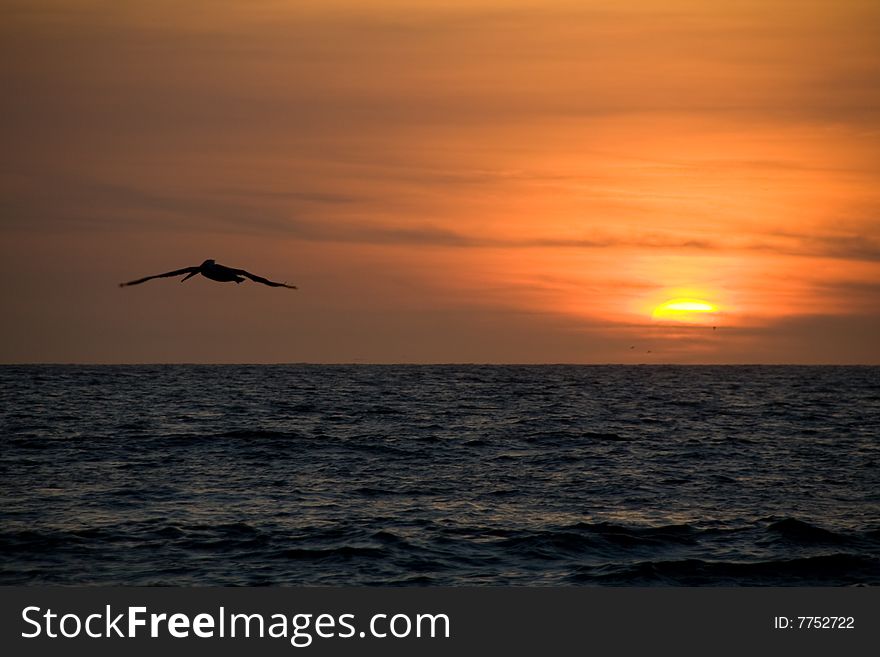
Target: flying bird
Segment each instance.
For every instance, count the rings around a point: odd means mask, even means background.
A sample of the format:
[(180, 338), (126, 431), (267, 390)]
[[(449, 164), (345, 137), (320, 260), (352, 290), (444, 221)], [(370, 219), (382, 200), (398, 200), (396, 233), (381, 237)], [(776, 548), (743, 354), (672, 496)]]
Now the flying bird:
[(232, 268), (217, 264), (213, 259), (208, 259), (198, 266), (189, 267), (146, 277), (118, 284), (122, 287), (140, 284), (152, 279), (159, 278), (186, 275), (181, 281), (182, 282), (198, 274), (217, 282), (232, 282), (241, 283), (247, 278), (255, 282), (264, 284), (273, 287), (283, 287), (291, 289), (297, 289), (296, 287), (285, 283), (274, 282), (241, 269)]

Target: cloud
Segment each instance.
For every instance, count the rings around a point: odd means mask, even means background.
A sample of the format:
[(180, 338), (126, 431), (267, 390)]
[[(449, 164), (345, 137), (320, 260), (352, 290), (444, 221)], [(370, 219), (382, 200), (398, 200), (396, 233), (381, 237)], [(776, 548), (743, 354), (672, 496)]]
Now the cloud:
[[(656, 231), (610, 232), (592, 227), (606, 223), (598, 219), (587, 223), (584, 237), (558, 237), (551, 234), (522, 238), (511, 238), (444, 227), (415, 219), (409, 225), (399, 218), (393, 222), (377, 220), (374, 215), (383, 213), (381, 204), (370, 206), (376, 201), (360, 194), (305, 190), (276, 190), (241, 187), (198, 193), (189, 190), (151, 189), (123, 183), (97, 181), (80, 177), (49, 175), (34, 177), (19, 176), (15, 184), (7, 184), (3, 199), (2, 225), (6, 228), (16, 228), (117, 230), (123, 217), (125, 229), (174, 230), (201, 230), (207, 228), (223, 232), (264, 232), (308, 241), (453, 248), (554, 249), (593, 249), (616, 248), (726, 252), (763, 252), (800, 257), (818, 257), (880, 263), (880, 241), (867, 234), (810, 234), (776, 230), (767, 234), (768, 240), (748, 236), (723, 240), (689, 236), (684, 231)], [(434, 183), (451, 184), (445, 175)], [(333, 208), (346, 208), (345, 216), (340, 216)], [(479, 179), (489, 181), (492, 175), (483, 172)], [(461, 174), (466, 181), (474, 181), (472, 176)], [(515, 174), (500, 174), (501, 180)], [(461, 182), (453, 176), (451, 185)]]
[[(748, 248), (757, 251), (766, 251), (784, 255), (829, 258), (853, 261), (880, 262), (880, 241), (871, 234), (835, 234), (827, 233), (811, 234), (780, 231), (774, 231), (767, 236), (776, 239), (772, 243), (757, 241), (750, 243)], [(880, 230), (880, 222), (871, 230), (875, 232)]]
[[(287, 191), (241, 188), (201, 192), (165, 187), (158, 189), (71, 176), (44, 175), (40, 176), (21, 176), (4, 193), (2, 222), (5, 228), (53, 230), (79, 229), (102, 230), (165, 230), (172, 234), (176, 231), (209, 229), (222, 232), (261, 232), (316, 242), (462, 248), (553, 249), (592, 249), (609, 247), (706, 250), (719, 248), (717, 244), (707, 240), (654, 232), (623, 236), (592, 230), (589, 237), (562, 238), (551, 235), (528, 238), (508, 238), (494, 234), (483, 234), (447, 228), (416, 219), (409, 225), (400, 220), (382, 222), (370, 215), (381, 214), (384, 206), (368, 207), (372, 199), (354, 194), (299, 190)], [(337, 216), (335, 208), (340, 207), (358, 216)], [(441, 175), (441, 185), (449, 182)]]
[(807, 254), (849, 260), (860, 260), (874, 262), (880, 262), (880, 241), (869, 236), (863, 235), (823, 235), (821, 236), (813, 236), (804, 239)]

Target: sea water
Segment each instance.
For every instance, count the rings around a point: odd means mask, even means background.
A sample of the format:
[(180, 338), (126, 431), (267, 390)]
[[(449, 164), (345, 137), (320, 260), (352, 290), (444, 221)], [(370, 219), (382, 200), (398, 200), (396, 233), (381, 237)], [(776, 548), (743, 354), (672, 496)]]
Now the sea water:
[(690, 585), (879, 585), (880, 574), (880, 368), (759, 366), (323, 366), (58, 366), (0, 366), (0, 583), (38, 585)]

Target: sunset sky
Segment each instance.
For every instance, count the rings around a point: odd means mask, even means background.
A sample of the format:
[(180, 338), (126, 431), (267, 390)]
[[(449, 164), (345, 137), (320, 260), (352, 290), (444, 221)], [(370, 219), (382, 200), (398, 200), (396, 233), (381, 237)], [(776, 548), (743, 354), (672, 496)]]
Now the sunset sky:
[[(0, 7), (2, 143), (0, 272), (3, 281), (0, 362), (289, 362), (880, 363), (880, 4), (875, 0), (632, 0), (253, 0), (5, 0)], [(169, 278), (120, 289), (122, 281), (201, 263), (206, 258), (300, 286), (299, 291)]]

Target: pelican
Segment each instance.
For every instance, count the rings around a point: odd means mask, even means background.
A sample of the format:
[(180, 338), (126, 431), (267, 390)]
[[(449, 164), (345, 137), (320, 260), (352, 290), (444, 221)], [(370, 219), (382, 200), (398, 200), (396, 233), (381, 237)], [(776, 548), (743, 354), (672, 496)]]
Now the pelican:
[(285, 283), (274, 282), (241, 269), (232, 268), (217, 264), (212, 258), (204, 261), (201, 265), (184, 268), (160, 274), (146, 277), (119, 284), (120, 287), (135, 285), (157, 278), (187, 275), (180, 281), (183, 282), (198, 274), (217, 282), (233, 282), (240, 283), (247, 279), (273, 287), (283, 287), (291, 289), (297, 289), (296, 287)]

